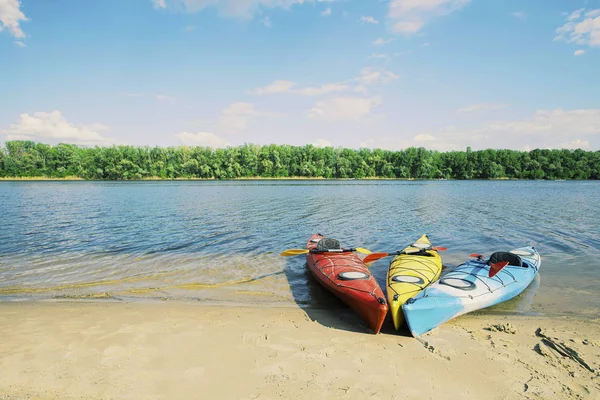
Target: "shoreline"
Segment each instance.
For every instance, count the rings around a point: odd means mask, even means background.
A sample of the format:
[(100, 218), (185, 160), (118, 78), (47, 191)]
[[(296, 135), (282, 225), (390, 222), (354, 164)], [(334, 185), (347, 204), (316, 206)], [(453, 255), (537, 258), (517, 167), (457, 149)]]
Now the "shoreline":
[(576, 181), (586, 182), (589, 181), (595, 181), (595, 179), (578, 180), (574, 179), (523, 179), (503, 177), (501, 178), (479, 179), (455, 179), (451, 178), (437, 179), (405, 178), (367, 177), (363, 178), (335, 178), (313, 177), (244, 177), (229, 179), (203, 178), (165, 178), (153, 177), (138, 179), (119, 180), (99, 179), (87, 179), (73, 176), (73, 177), (58, 178), (46, 177), (0, 177), (0, 181), (74, 181), (97, 182), (138, 182), (171, 181), (212, 181), (217, 182), (240, 181), (298, 181), (302, 180), (321, 181), (426, 181), (430, 182), (437, 181), (455, 181), (459, 182), (476, 181), (542, 181), (553, 182)]
[[(597, 337), (600, 319), (584, 320), (567, 316), (562, 317), (466, 315), (451, 321), (418, 339), (412, 337), (405, 331), (395, 332), (389, 323), (379, 335), (372, 334), (352, 311), (341, 309), (303, 309), (295, 307), (241, 307), (175, 303), (146, 303), (60, 300), (55, 302), (8, 302), (0, 303), (0, 391), (1, 400), (42, 399), (184, 399), (200, 390), (203, 397), (217, 396), (228, 399), (297, 398), (302, 399), (329, 398), (420, 399), (424, 398), (487, 399), (598, 398), (600, 394), (600, 341)], [(573, 350), (578, 357), (561, 355), (560, 349)]]
[[(100, 304), (140, 305), (144, 306), (161, 305), (205, 307), (251, 309), (296, 309), (308, 312), (352, 312), (348, 306), (336, 298), (331, 298), (332, 304), (306, 304), (298, 303), (294, 300), (280, 301), (249, 302), (242, 300), (204, 299), (189, 297), (174, 297), (170, 296), (156, 297), (142, 297), (117, 295), (107, 292), (53, 295), (45, 297), (39, 296), (18, 296), (4, 295), (0, 296), (0, 306), (10, 304)], [(568, 317), (579, 321), (600, 321), (600, 313), (575, 313), (571, 310), (567, 311), (527, 310), (522, 311), (516, 310), (503, 310), (496, 305), (467, 313), (465, 318), (482, 318), (486, 319), (501, 318), (534, 318), (547, 319)], [(393, 322), (385, 320), (384, 327)], [(356, 323), (361, 324), (360, 320)]]

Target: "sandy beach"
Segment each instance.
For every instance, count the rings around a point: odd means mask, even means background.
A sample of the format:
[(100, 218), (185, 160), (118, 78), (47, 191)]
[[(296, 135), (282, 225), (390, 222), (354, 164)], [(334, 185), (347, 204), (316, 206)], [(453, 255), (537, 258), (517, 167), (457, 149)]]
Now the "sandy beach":
[(469, 316), (456, 319), (417, 340), (405, 332), (395, 333), (388, 320), (381, 335), (373, 335), (349, 309), (318, 309), (211, 306), (183, 303), (138, 303), (53, 301), (53, 302), (0, 303), (0, 399), (197, 399), (215, 397), (226, 399), (320, 398), (343, 399), (537, 399), (563, 398), (594, 399), (600, 398), (600, 320), (512, 316)]

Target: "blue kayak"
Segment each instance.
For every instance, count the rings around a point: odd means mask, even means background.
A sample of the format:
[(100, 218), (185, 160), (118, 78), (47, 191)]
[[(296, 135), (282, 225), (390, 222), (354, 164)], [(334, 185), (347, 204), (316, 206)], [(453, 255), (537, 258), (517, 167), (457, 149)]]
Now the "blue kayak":
[[(472, 311), (495, 305), (510, 299), (521, 293), (534, 279), (541, 265), (541, 258), (535, 247), (529, 246), (505, 252), (495, 252), (488, 258), (479, 257), (468, 261), (443, 275), (441, 278), (407, 301), (402, 307), (406, 322), (413, 336), (421, 335), (449, 320)], [(498, 261), (505, 261), (510, 262), (492, 277), (488, 277), (491, 265)]]

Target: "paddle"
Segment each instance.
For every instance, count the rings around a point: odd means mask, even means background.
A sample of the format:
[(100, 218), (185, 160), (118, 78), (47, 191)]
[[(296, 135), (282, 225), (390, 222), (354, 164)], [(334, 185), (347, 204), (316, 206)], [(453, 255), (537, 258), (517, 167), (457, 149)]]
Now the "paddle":
[[(488, 265), (490, 265), (490, 269), (488, 275), (489, 279), (490, 278), (494, 276), (507, 265), (510, 263), (506, 261), (502, 262), (499, 262), (491, 264)], [(481, 254), (474, 253), (469, 255), (471, 256), (469, 257), (479, 258), (477, 259), (482, 259), (485, 257)]]
[(365, 254), (371, 254), (371, 251), (364, 248), (359, 247), (355, 248), (332, 249), (321, 251), (311, 251), (307, 249), (289, 249), (284, 251), (279, 255), (284, 256), (293, 256), (302, 254), (306, 254), (310, 252), (312, 253), (316, 253), (337, 252), (335, 253), (344, 252), (352, 252), (354, 251)]
[(419, 249), (415, 251), (406, 252), (404, 251), (398, 251), (390, 253), (380, 252), (370, 254), (362, 260), (366, 263), (372, 262), (391, 255), (410, 254), (420, 253), (425, 250), (430, 250), (428, 249), (439, 251), (444, 251), (448, 248), (435, 246), (429, 248)]

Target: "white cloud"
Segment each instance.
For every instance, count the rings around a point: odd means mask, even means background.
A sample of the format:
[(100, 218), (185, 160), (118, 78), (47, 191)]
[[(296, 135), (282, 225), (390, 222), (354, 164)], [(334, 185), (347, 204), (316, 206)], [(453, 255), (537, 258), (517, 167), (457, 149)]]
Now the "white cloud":
[(253, 94), (264, 95), (286, 93), (296, 94), (308, 96), (314, 96), (343, 91), (348, 90), (350, 86), (340, 83), (334, 83), (326, 84), (316, 87), (309, 87), (298, 89), (293, 88), (298, 84), (294, 82), (282, 80), (278, 80), (263, 88), (258, 88), (251, 92)]
[(239, 133), (245, 130), (249, 124), (252, 121), (259, 117), (278, 116), (274, 113), (264, 112), (260, 112), (255, 109), (253, 104), (244, 102), (240, 102), (236, 103), (232, 103), (228, 108), (222, 110), (219, 120), (219, 129), (228, 133)]
[(67, 121), (62, 115), (60, 111), (54, 111), (50, 112), (36, 112), (32, 115), (28, 114), (21, 114), (18, 122), (0, 132), (8, 136), (6, 140), (27, 140), (42, 141), (46, 140), (57, 141), (66, 141), (77, 144), (104, 144), (108, 140), (98, 133), (109, 129), (105, 126), (100, 124), (84, 125), (75, 125)]
[(478, 111), (495, 110), (505, 108), (507, 107), (507, 105), (499, 103), (477, 103), (479, 104), (474, 104), (457, 110), (457, 112), (462, 113), (474, 112)]
[(531, 135), (538, 134), (558, 136), (562, 136), (574, 134), (581, 135), (591, 135), (600, 134), (600, 109), (583, 109), (566, 111), (560, 108), (553, 110), (538, 110), (534, 116), (528, 120), (512, 122), (491, 122), (487, 124), (487, 129), (495, 131), (501, 131), (507, 133), (526, 134)]
[(20, 21), (29, 21), (20, 8), (21, 5), (20, 0), (0, 0), (0, 31), (6, 28), (12, 36), (18, 39), (23, 38), (26, 36), (20, 27)]
[(571, 13), (572, 14), (567, 14), (567, 20), (570, 21), (574, 20), (579, 19), (583, 11), (585, 11), (585, 8), (581, 8)]
[(189, 25), (185, 27), (185, 31), (188, 32), (189, 32), (193, 31), (197, 29), (197, 26), (195, 25)]
[(570, 110), (556, 109), (554, 110), (538, 110), (531, 118), (513, 121), (495, 121), (485, 122), (479, 129), (462, 131), (456, 128), (446, 130), (435, 134), (441, 143), (461, 143), (462, 147), (471, 146), (475, 148), (511, 148), (515, 149), (532, 148), (555, 148), (562, 147), (566, 148), (569, 143), (573, 146), (589, 145), (589, 142), (578, 139), (587, 136), (597, 138), (600, 134), (600, 109), (590, 109)]
[(384, 59), (388, 60), (390, 58), (389, 54), (381, 53), (373, 53), (372, 55), (367, 58), (374, 59)]
[(442, 15), (448, 14), (465, 6), (471, 1), (469, 0), (391, 0), (388, 14), (388, 18), (393, 21), (393, 31), (408, 34), (413, 34), (417, 32), (432, 18)]
[(270, 28), (272, 25), (268, 16), (266, 16), (266, 17), (260, 20), (260, 21), (265, 27)]
[(370, 114), (372, 109), (381, 103), (381, 97), (364, 98), (356, 97), (339, 97), (317, 102), (314, 107), (309, 110), (308, 114), (309, 118), (322, 119), (330, 121), (358, 120)]
[(395, 127), (387, 133), (381, 132), (373, 132), (370, 139), (362, 143), (361, 146), (394, 150), (410, 147), (417, 147), (421, 146), (434, 150), (446, 151), (453, 150), (464, 150), (469, 146), (476, 150), (489, 148), (500, 149), (530, 150), (538, 148), (573, 148), (591, 149), (596, 148), (600, 143), (600, 109), (565, 110), (561, 109), (553, 110), (538, 110), (529, 117), (520, 119), (509, 119), (485, 122), (474, 128), (467, 128), (455, 126), (449, 126), (439, 129), (421, 132), (399, 126)]
[(339, 92), (347, 90), (349, 86), (339, 83), (332, 83), (330, 84), (325, 84), (318, 87), (311, 87), (299, 89), (292, 92), (295, 93), (307, 96), (316, 96), (330, 93), (335, 92)]
[(386, 40), (387, 39), (379, 38), (372, 43), (378, 46), (381, 46), (391, 42), (392, 40), (391, 38)]
[(320, 148), (327, 147), (331, 147), (332, 145), (328, 140), (320, 138), (321, 139), (318, 139), (314, 142), (310, 143), (315, 147), (319, 147)]
[(414, 137), (414, 140), (418, 142), (428, 142), (435, 141), (436, 139), (433, 135), (429, 134), (419, 134)]
[(229, 146), (229, 143), (225, 140), (217, 136), (213, 133), (209, 132), (200, 132), (196, 133), (182, 132), (176, 135), (176, 136), (183, 145), (208, 147), (215, 148), (221, 148)]
[(259, 88), (251, 92), (252, 94), (263, 95), (285, 93), (289, 93), (293, 91), (292, 88), (297, 84), (294, 82), (283, 80), (278, 80), (267, 86), (263, 88)]
[(553, 39), (556, 41), (564, 41), (568, 43), (576, 43), (580, 45), (587, 45), (591, 47), (600, 47), (600, 9), (591, 10), (584, 13), (585, 9), (580, 9), (571, 13), (567, 18), (567, 22), (556, 30), (557, 36)]
[(527, 17), (526, 13), (522, 11), (515, 11), (517, 12), (512, 12), (511, 15), (516, 18), (521, 20), (525, 20)]
[(14, 43), (18, 46), (24, 48), (22, 47), (27, 47), (25, 43), (21, 41), (14, 41)]
[(150, 98), (155, 100), (158, 101), (174, 103), (177, 99), (176, 97), (171, 96), (163, 94), (154, 94), (136, 93), (132, 93), (130, 92), (121, 94), (127, 97), (138, 98)]
[(362, 93), (368, 92), (366, 86), (386, 84), (398, 78), (397, 75), (382, 68), (369, 67), (362, 69), (359, 76), (341, 82), (329, 83), (314, 87), (297, 88), (297, 83), (292, 81), (282, 80), (278, 80), (265, 87), (258, 88), (250, 92), (251, 94), (264, 95), (268, 95), (286, 93), (307, 96), (318, 96), (333, 93), (351, 91)]
[(165, 0), (151, 0), (155, 9), (163, 9), (167, 7)]
[(385, 84), (399, 78), (396, 74), (381, 68), (370, 67), (366, 67), (361, 70), (359, 77), (354, 79), (362, 85), (370, 85)]
[(591, 147), (589, 142), (584, 140), (585, 141), (583, 141), (579, 139), (576, 139), (571, 141), (563, 143), (560, 144), (559, 147), (565, 149), (580, 149), (589, 150)]
[(322, 16), (327, 16), (331, 15), (332, 11), (331, 8), (328, 8), (322, 12), (321, 15)]
[(397, 32), (400, 32), (410, 34), (415, 33), (419, 31), (423, 25), (423, 21), (399, 21), (394, 25), (393, 30)]
[(156, 100), (161, 101), (173, 102), (177, 99), (176, 98), (171, 96), (161, 94), (157, 94), (154, 96)]
[(375, 17), (369, 16), (362, 16), (360, 20), (362, 22), (373, 24), (379, 24), (379, 21), (374, 18)]
[(280, 8), (287, 9), (296, 4), (303, 4), (305, 0), (152, 0), (155, 9), (159, 9), (172, 8), (176, 10), (182, 10), (187, 13), (193, 13), (200, 12), (209, 7), (215, 7), (222, 16), (246, 19), (250, 19), (260, 12), (264, 9), (275, 8)]
[(579, 49), (580, 50), (576, 50), (574, 53), (575, 56), (580, 56), (584, 54), (585, 54), (585, 50)]
[(367, 94), (368, 90), (366, 86), (362, 85), (357, 85), (359, 86), (355, 86), (352, 91), (356, 93), (358, 93)]

